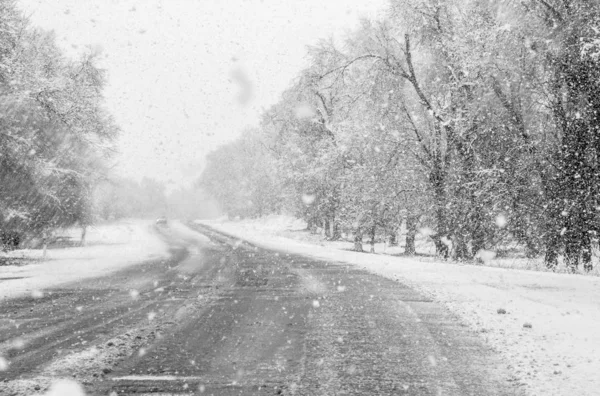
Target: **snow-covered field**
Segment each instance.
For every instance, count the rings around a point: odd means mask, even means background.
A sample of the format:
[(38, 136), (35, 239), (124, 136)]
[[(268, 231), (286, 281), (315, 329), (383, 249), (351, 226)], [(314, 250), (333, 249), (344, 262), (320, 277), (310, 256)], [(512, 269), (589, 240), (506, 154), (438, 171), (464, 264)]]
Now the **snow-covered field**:
[[(136, 220), (129, 220), (116, 223), (90, 227), (87, 232), (86, 246), (55, 249), (48, 249), (46, 259), (42, 259), (43, 251), (39, 249), (16, 250), (5, 255), (24, 259), (25, 265), (10, 265), (0, 266), (0, 300), (25, 295), (40, 296), (44, 288), (59, 284), (102, 275), (121, 269), (126, 266), (150, 259), (168, 256), (167, 246), (158, 236), (151, 231), (152, 223)], [(80, 230), (70, 230), (63, 234), (79, 235)]]
[(512, 366), (516, 377), (531, 395), (600, 395), (600, 278), (580, 275), (571, 275), (472, 265), (464, 265), (415, 260), (410, 258), (351, 252), (347, 243), (333, 243), (322, 241), (310, 243), (305, 240), (307, 233), (298, 230), (301, 225), (292, 218), (274, 217), (266, 221), (206, 221), (200, 222), (262, 247), (305, 255), (333, 262), (351, 263), (367, 270), (412, 286), (446, 305), (505, 357), (508, 365)]

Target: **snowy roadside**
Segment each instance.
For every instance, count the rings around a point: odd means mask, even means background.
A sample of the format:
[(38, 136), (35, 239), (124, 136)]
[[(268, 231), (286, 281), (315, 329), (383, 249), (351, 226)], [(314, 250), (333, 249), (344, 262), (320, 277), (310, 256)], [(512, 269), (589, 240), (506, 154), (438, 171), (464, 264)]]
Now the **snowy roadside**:
[(147, 260), (169, 256), (167, 246), (157, 235), (152, 232), (150, 223), (137, 220), (129, 220), (116, 223), (96, 226), (88, 229), (85, 247), (73, 247), (47, 250), (47, 259), (42, 260), (42, 250), (35, 249), (23, 250), (18, 250), (8, 253), (13, 257), (33, 260), (29, 264), (0, 266), (0, 300), (26, 295), (39, 296), (43, 289), (60, 284), (103, 275), (119, 270), (126, 266)]
[(570, 275), (478, 266), (419, 261), (408, 258), (353, 252), (336, 248), (335, 243), (322, 242), (318, 245), (299, 241), (290, 237), (302, 238), (301, 232), (287, 233), (288, 238), (280, 236), (284, 223), (262, 227), (242, 222), (214, 221), (198, 221), (204, 224), (261, 247), (309, 256), (327, 261), (350, 263), (377, 274), (408, 284), (447, 306), (505, 357), (508, 365), (512, 368), (518, 381), (522, 383), (530, 395), (596, 395), (600, 386), (600, 377), (596, 376), (600, 368), (600, 278), (578, 275)]

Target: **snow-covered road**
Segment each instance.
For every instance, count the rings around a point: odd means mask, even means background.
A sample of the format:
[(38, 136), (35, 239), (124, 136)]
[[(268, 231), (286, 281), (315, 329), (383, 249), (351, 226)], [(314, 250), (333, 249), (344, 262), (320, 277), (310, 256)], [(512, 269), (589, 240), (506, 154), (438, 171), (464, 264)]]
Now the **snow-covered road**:
[(103, 276), (48, 289), (46, 295), (37, 299), (29, 296), (6, 300), (0, 306), (0, 355), (4, 355), (5, 367), (0, 370), (0, 394), (20, 395), (67, 395), (73, 390), (79, 395), (139, 394), (290, 395), (474, 395), (523, 396), (522, 388), (499, 356), (443, 306), (409, 287), (349, 265), (259, 249), (236, 239), (197, 226), (202, 235), (175, 223), (159, 231), (174, 253), (169, 260), (152, 260)]
[(505, 356), (516, 376), (532, 395), (597, 395), (600, 388), (600, 378), (596, 375), (600, 369), (600, 277), (546, 273), (479, 266), (417, 261), (409, 258), (361, 253), (337, 249), (324, 242), (319, 246), (277, 235), (281, 231), (271, 225), (261, 227), (247, 222), (203, 222), (211, 227), (263, 247), (335, 262), (349, 263), (388, 278), (397, 280), (421, 291), (444, 303), (467, 324), (480, 333), (487, 342)]

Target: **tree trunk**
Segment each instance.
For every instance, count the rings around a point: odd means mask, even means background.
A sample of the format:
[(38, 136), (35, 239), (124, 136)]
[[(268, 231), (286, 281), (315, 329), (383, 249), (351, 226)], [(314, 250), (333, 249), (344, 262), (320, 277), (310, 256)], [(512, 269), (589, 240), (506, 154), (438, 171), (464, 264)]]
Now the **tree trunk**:
[(362, 230), (359, 228), (357, 228), (354, 233), (354, 250), (358, 252), (363, 252), (362, 241), (363, 236), (362, 234)]
[(398, 243), (397, 232), (392, 230), (392, 231), (389, 232), (388, 235), (389, 246), (398, 246)]
[(485, 249), (486, 231), (485, 233), (484, 221), (483, 208), (476, 203), (477, 197), (472, 196), (472, 202), (475, 206), (474, 211), (474, 215), (472, 220), (471, 229), (471, 238), (472, 246), (470, 256), (471, 258), (477, 255), (478, 252)]
[(454, 260), (460, 261), (467, 260), (471, 258), (465, 236), (460, 234), (456, 234), (453, 239), (453, 256)]
[(371, 246), (370, 251), (371, 253), (375, 253), (375, 243), (376, 231), (376, 227), (374, 224), (371, 228), (370, 233), (370, 244)]
[(590, 236), (587, 231), (582, 237), (582, 261), (584, 270), (587, 272), (591, 271), (593, 269), (592, 260), (592, 253), (591, 240)]
[(48, 232), (47, 231), (43, 231), (42, 235), (43, 251), (43, 259), (45, 260), (47, 257), (47, 249), (48, 241), (50, 236)]
[(544, 261), (547, 268), (553, 270), (555, 270), (558, 264), (559, 244), (560, 238), (557, 234), (552, 231), (549, 231), (546, 236), (545, 241), (546, 249)]
[(447, 213), (446, 203), (445, 172), (442, 163), (441, 154), (437, 153), (433, 159), (432, 169), (429, 175), (430, 182), (433, 187), (434, 192), (435, 206), (436, 234), (432, 236), (436, 249), (436, 254), (446, 260), (449, 256), (449, 250), (447, 245), (441, 240), (448, 235)]
[(580, 246), (578, 242), (572, 238), (568, 238), (565, 244), (565, 253), (564, 257), (565, 263), (569, 272), (574, 273), (577, 271), (579, 260)]
[(341, 239), (341, 233), (339, 225), (339, 222), (336, 218), (337, 209), (339, 208), (341, 199), (340, 196), (340, 186), (336, 185), (333, 188), (330, 201), (330, 206), (328, 211), (328, 215), (330, 226), (330, 235), (329, 240), (336, 241)]
[(436, 235), (432, 235), (431, 237), (434, 243), (436, 250), (436, 255), (446, 260), (449, 258), (449, 248), (447, 244), (443, 241), (441, 236), (437, 234)]
[(87, 226), (82, 226), (82, 229), (80, 243), (81, 246), (85, 246), (86, 242), (86, 240)]
[(325, 217), (324, 220), (324, 228), (325, 238), (330, 240), (331, 236), (330, 221), (328, 217)]
[(309, 218), (308, 216), (307, 222), (306, 231), (312, 231), (313, 227), (313, 219), (311, 215)]
[(336, 221), (335, 216), (332, 216), (330, 221), (330, 225), (331, 229), (330, 234), (331, 235), (330, 240), (335, 241), (339, 240), (341, 238), (341, 234), (339, 226), (339, 223)]
[(405, 255), (411, 255), (411, 256), (416, 254), (415, 240), (417, 232), (417, 228), (419, 216), (409, 215), (406, 220), (406, 228), (407, 230), (405, 248)]
[(540, 252), (532, 237), (526, 237), (525, 242), (526, 240), (525, 253), (526, 257), (532, 259), (539, 256)]
[(316, 234), (318, 231), (319, 225), (318, 218), (312, 217), (310, 223), (310, 227), (309, 229), (311, 234)]

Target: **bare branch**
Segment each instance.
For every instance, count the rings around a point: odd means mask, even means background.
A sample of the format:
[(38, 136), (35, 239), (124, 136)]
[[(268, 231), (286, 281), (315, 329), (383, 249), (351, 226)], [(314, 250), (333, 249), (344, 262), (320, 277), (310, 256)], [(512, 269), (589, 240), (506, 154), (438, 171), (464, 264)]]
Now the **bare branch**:
[(549, 11), (552, 16), (561, 23), (565, 21), (563, 17), (557, 9), (550, 4), (545, 0), (535, 0), (539, 3), (545, 7), (547, 11)]

